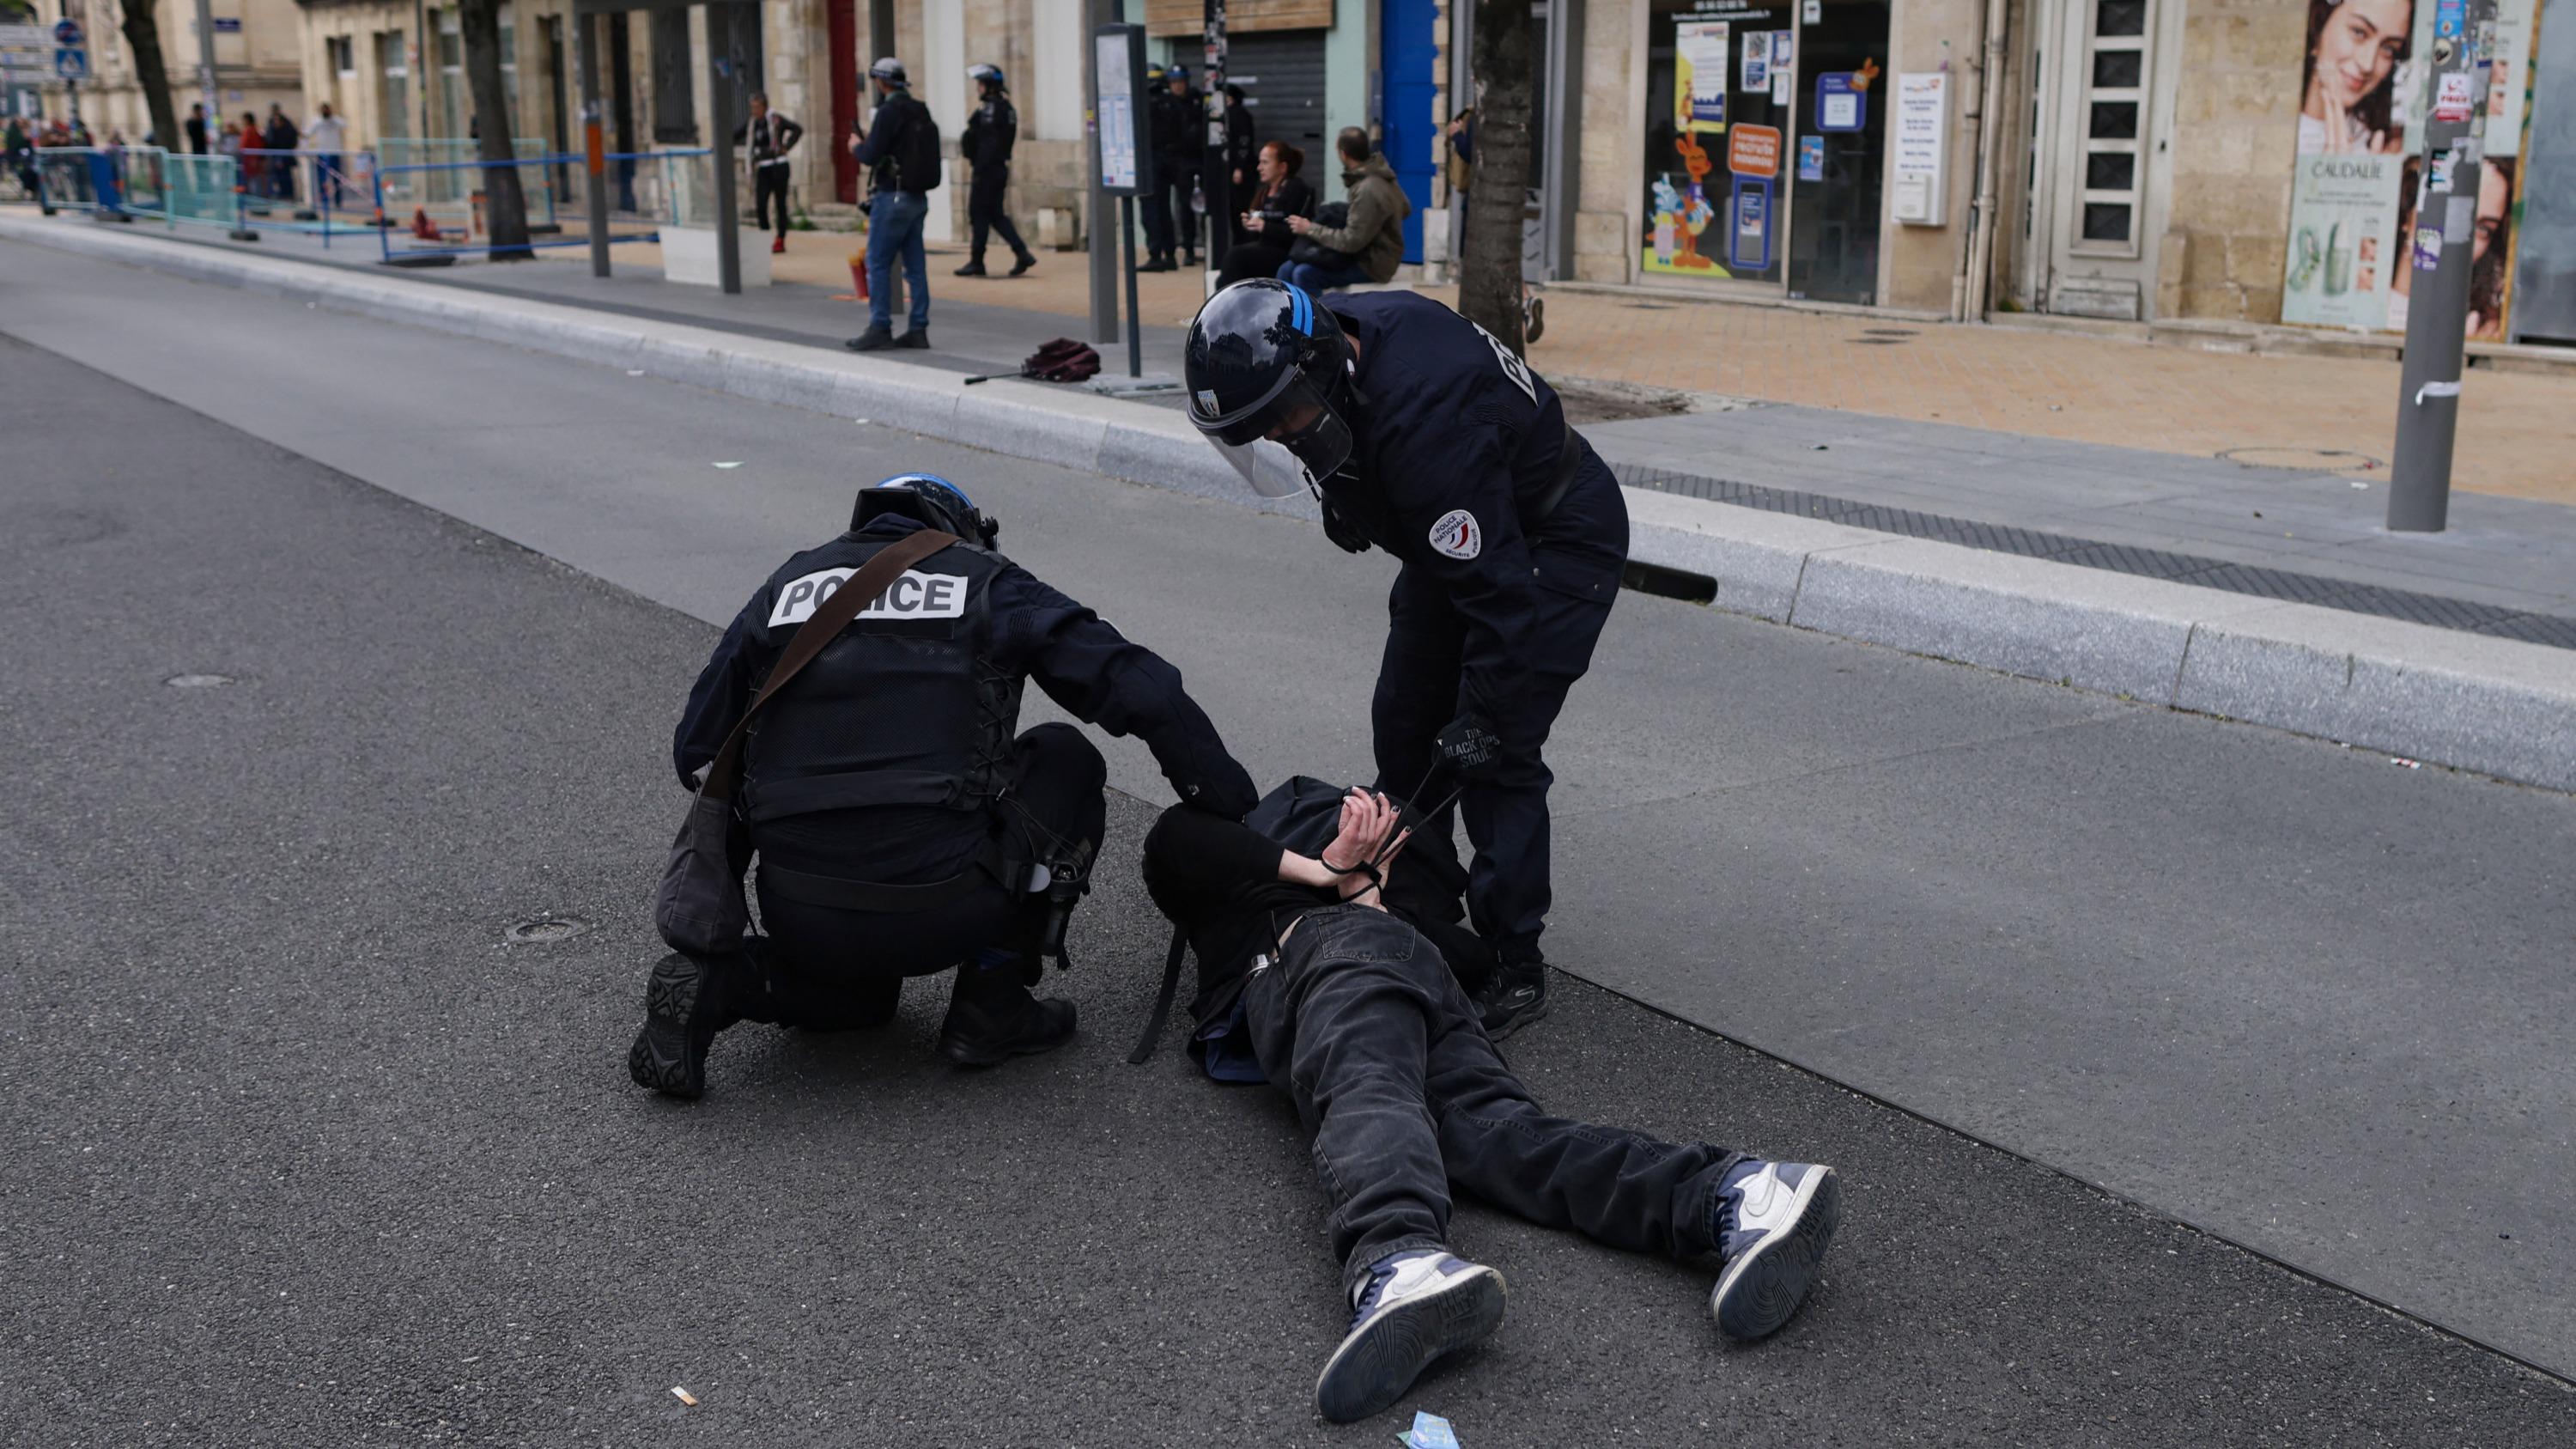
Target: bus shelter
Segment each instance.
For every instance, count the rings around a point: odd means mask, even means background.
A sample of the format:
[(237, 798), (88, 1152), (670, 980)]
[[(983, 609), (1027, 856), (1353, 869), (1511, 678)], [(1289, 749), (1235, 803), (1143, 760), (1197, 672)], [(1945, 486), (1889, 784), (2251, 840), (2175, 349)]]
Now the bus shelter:
[(748, 95), (726, 46), (715, 39), (732, 28), (718, 23), (720, 8), (758, 5), (758, 0), (575, 0), (577, 60), (583, 126), (590, 257), (594, 277), (610, 276), (608, 189), (605, 183), (607, 156), (603, 135), (604, 104), (601, 90), (600, 35), (606, 17), (623, 13), (708, 9), (706, 60), (710, 100), (708, 127), (719, 278), (722, 292), (735, 295), (742, 291), (733, 129), (738, 115), (747, 114)]

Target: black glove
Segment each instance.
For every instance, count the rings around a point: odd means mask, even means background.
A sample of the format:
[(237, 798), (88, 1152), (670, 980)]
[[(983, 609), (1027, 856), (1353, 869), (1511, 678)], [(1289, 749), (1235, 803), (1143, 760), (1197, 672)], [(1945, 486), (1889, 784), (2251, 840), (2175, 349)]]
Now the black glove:
[(1371, 543), (1328, 499), (1321, 503), (1323, 528), (1330, 540), (1345, 551), (1356, 554), (1369, 551)]
[(1184, 803), (1231, 821), (1239, 821), (1259, 803), (1260, 797), (1247, 771), (1230, 756), (1220, 751), (1199, 762), (1188, 779), (1177, 779), (1172, 782)]
[(1499, 773), (1502, 756), (1502, 742), (1498, 734), (1484, 717), (1471, 710), (1462, 714), (1439, 732), (1434, 740), (1442, 758), (1461, 780), (1489, 780)]

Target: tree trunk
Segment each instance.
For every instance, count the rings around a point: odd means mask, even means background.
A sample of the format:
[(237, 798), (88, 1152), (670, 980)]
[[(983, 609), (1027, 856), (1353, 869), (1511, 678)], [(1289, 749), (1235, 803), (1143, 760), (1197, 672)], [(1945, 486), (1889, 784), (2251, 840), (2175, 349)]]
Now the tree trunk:
[(144, 93), (151, 122), (153, 143), (174, 152), (186, 151), (186, 141), (176, 119), (157, 24), (156, 7), (147, 0), (129, 0), (123, 7), (121, 29), (132, 55), (137, 81)]
[(519, 168), (515, 164), (508, 101), (502, 74), (498, 0), (460, 0), (459, 23), (482, 168), (476, 175), (476, 187), (485, 197), (484, 214), (489, 236), (489, 257), (494, 260), (525, 260), (531, 257), (525, 197)]
[(1476, 88), (1471, 185), (1468, 200), (1460, 290), (1460, 311), (1518, 353), (1523, 352), (1522, 275), (1523, 212), (1530, 173), (1530, 122), (1532, 111), (1532, 0), (1475, 0), (1472, 70)]

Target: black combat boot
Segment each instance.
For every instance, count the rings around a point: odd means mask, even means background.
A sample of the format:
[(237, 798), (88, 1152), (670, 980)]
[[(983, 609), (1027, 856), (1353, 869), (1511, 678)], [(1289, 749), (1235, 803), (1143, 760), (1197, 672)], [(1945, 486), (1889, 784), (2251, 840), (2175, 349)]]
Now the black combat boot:
[(937, 1049), (959, 1067), (989, 1067), (1015, 1056), (1042, 1053), (1064, 1044), (1074, 1033), (1077, 1009), (1069, 1001), (1035, 998), (1026, 983), (1026, 976), (1016, 958), (1008, 964), (988, 967), (971, 961), (961, 966)]
[(645, 1023), (629, 1052), (630, 1077), (641, 1087), (692, 1101), (704, 1094), (706, 1057), (715, 1034), (738, 1019), (729, 1001), (740, 964), (732, 959), (711, 961), (674, 951), (657, 964), (648, 980)]

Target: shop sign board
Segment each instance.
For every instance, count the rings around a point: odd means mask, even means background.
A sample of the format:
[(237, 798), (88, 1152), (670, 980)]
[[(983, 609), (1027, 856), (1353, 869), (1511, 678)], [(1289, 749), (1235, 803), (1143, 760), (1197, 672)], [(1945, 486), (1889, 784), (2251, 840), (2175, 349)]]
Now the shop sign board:
[(1893, 183), (1892, 214), (1897, 221), (1910, 225), (1937, 226), (1943, 225), (1947, 142), (1948, 75), (1944, 72), (1901, 73), (1896, 79), (1894, 136), (1890, 166)]
[(1776, 127), (1739, 123), (1728, 130), (1727, 137), (1727, 166), (1733, 175), (1768, 178), (1777, 177), (1780, 169), (1782, 135)]
[(1847, 72), (1820, 73), (1816, 81), (1815, 126), (1819, 132), (1856, 132), (1865, 128), (1867, 93), (1864, 87), (1856, 83), (1855, 74)]

